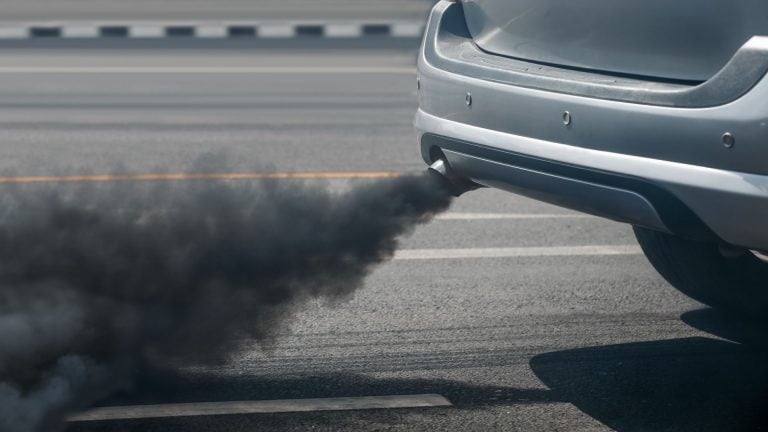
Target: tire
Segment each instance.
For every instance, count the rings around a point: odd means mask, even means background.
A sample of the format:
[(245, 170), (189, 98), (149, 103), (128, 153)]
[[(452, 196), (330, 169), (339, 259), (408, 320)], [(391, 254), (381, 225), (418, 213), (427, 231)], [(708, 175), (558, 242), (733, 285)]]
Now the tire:
[(765, 320), (768, 309), (768, 263), (749, 251), (725, 257), (718, 244), (710, 243), (703, 243), (639, 227), (634, 227), (635, 235), (644, 253), (655, 269), (674, 287), (691, 298), (717, 309), (730, 313), (744, 315), (751, 319)]

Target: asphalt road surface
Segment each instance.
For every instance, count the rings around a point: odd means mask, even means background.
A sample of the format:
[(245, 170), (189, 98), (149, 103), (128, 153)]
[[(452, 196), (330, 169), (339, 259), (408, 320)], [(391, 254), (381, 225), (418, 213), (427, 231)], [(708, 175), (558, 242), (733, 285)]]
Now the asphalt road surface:
[[(127, 407), (150, 404), (174, 404), (159, 418), (71, 423), (68, 432), (113, 431), (251, 431), (358, 430), (686, 431), (758, 430), (764, 426), (768, 367), (759, 347), (765, 333), (716, 313), (672, 290), (639, 254), (628, 226), (571, 212), (498, 191), (479, 190), (460, 197), (448, 213), (403, 240), (401, 255), (372, 274), (365, 288), (339, 304), (314, 303), (306, 307), (268, 350), (254, 343), (251, 351), (221, 368), (187, 368), (174, 377), (162, 375), (101, 405)], [(267, 169), (288, 172), (413, 172), (423, 169), (411, 124), (416, 104), (414, 52), (382, 49), (374, 51), (267, 52), (247, 51), (47, 51), (0, 52), (0, 172), (5, 176), (21, 176), (198, 171), (258, 172)], [(337, 403), (353, 409), (342, 410), (198, 416), (213, 401), (226, 411), (232, 401), (310, 399), (314, 407)], [(439, 394), (450, 406), (360, 409), (368, 399), (327, 400), (333, 398)], [(342, 186), (362, 180), (333, 180)]]
[(67, 21), (111, 21), (206, 20), (236, 20), (249, 21), (288, 20), (355, 20), (360, 19), (383, 20), (423, 19), (434, 1), (430, 0), (220, 0), (213, 1), (201, 0), (49, 0), (0, 0), (0, 7), (3, 11), (0, 22), (46, 21), (50, 22)]

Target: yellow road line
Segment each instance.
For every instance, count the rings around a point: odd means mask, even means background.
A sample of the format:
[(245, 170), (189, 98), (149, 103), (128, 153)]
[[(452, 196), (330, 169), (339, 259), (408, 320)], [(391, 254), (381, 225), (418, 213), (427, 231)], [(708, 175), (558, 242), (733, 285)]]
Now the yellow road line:
[(200, 180), (248, 180), (271, 179), (370, 179), (393, 178), (399, 177), (401, 174), (393, 172), (253, 172), (249, 173), (161, 173), (114, 175), (107, 174), (99, 175), (42, 176), (0, 176), (0, 184), (49, 183), (105, 182), (132, 181), (177, 181)]

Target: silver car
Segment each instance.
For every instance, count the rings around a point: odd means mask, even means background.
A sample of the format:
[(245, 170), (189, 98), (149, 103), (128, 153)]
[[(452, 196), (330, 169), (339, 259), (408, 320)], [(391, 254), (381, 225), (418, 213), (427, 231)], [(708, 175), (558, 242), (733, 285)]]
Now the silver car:
[(419, 109), (415, 118), (423, 160), (451, 178), (462, 191), (478, 185), (494, 187), (633, 225), (637, 238), (650, 262), (672, 285), (690, 296), (712, 306), (757, 317), (768, 311), (768, 121), (768, 35), (768, 3), (764, 0), (634, 0), (616, 1), (594, 0), (468, 0), (438, 2), (432, 11), (418, 61)]

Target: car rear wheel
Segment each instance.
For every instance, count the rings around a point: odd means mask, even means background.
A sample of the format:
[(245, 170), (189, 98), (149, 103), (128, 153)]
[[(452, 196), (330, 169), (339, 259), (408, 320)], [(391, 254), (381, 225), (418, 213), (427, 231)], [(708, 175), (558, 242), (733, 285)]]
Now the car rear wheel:
[(648, 259), (656, 270), (675, 288), (692, 298), (715, 308), (734, 313), (747, 315), (754, 319), (765, 319), (768, 311), (768, 260), (764, 255), (746, 250), (726, 250), (716, 244), (699, 242), (639, 227), (634, 227), (635, 235)]

